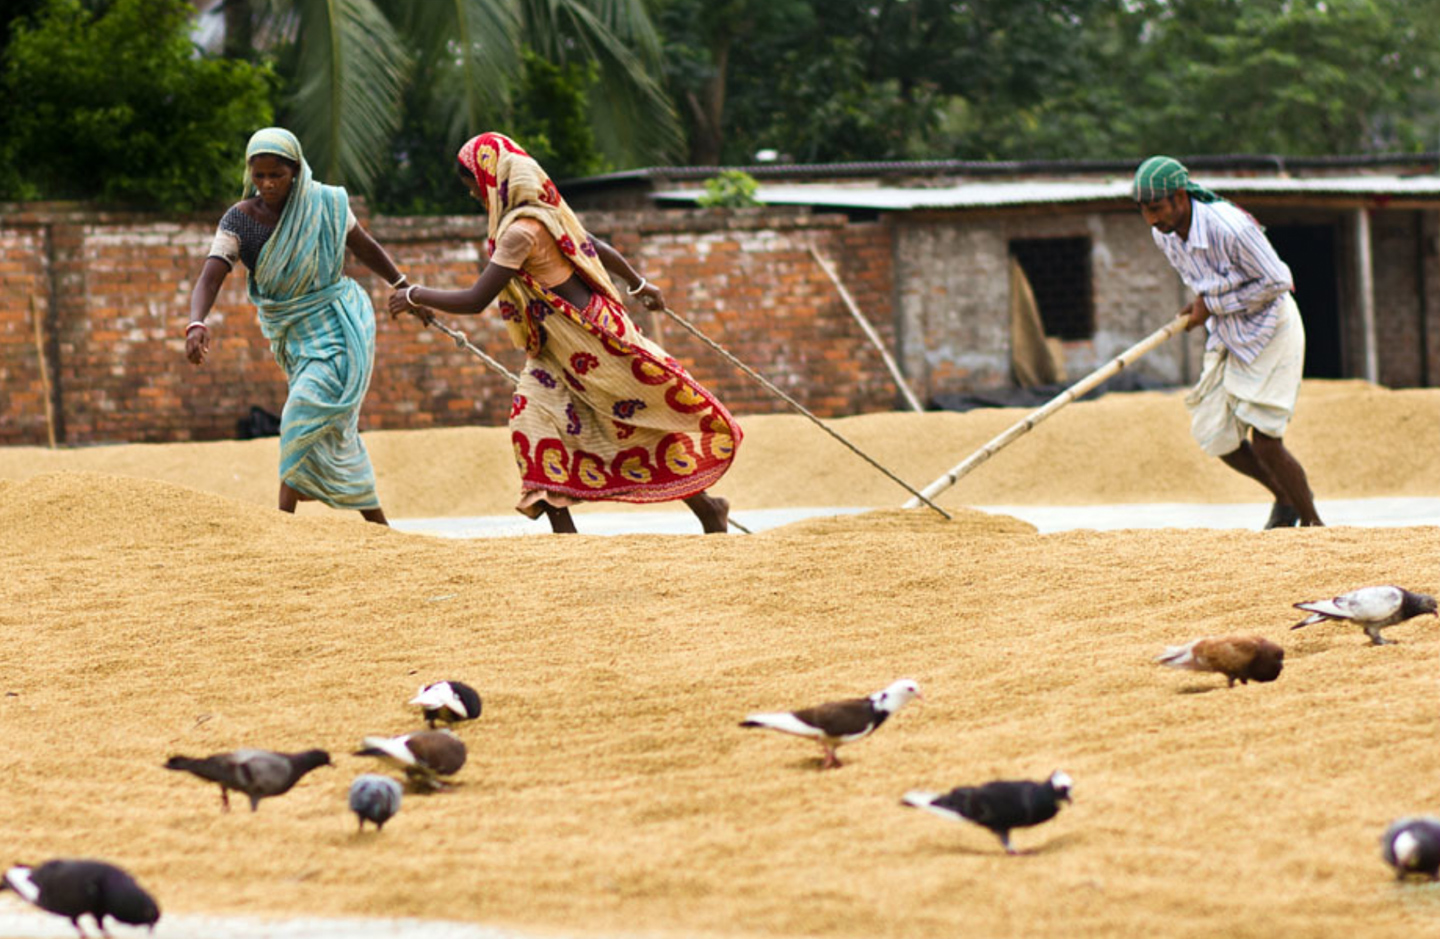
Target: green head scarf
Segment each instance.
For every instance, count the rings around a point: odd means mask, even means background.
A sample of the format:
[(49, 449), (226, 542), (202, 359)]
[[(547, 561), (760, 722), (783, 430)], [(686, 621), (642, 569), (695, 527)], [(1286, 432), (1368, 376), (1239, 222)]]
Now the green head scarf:
[(1153, 202), (1167, 197), (1183, 189), (1195, 200), (1204, 203), (1211, 203), (1222, 200), (1220, 196), (1190, 180), (1187, 168), (1177, 160), (1169, 156), (1157, 155), (1147, 159), (1137, 168), (1134, 179), (1133, 198), (1138, 203)]

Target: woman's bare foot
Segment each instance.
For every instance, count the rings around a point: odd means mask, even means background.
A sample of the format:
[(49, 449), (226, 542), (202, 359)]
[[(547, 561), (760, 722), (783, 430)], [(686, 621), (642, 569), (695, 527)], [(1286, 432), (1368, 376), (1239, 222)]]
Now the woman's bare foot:
[(702, 492), (683, 500), (692, 511), (701, 522), (704, 533), (725, 533), (728, 528), (728, 517), (729, 505), (728, 500)]
[(543, 510), (550, 522), (553, 533), (578, 533), (569, 509), (564, 507), (555, 507), (544, 501), (537, 503)]

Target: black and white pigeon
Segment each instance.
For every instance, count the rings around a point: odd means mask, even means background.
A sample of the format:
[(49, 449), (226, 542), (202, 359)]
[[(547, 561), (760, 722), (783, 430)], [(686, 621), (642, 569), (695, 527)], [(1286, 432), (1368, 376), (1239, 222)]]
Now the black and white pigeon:
[(1382, 629), (1422, 614), (1438, 615), (1436, 597), (1411, 591), (1392, 585), (1360, 588), (1345, 594), (1328, 599), (1298, 603), (1293, 606), (1311, 614), (1290, 628), (1295, 629), (1325, 621), (1349, 621), (1361, 626), (1370, 638), (1372, 645), (1390, 644), (1379, 635)]
[(394, 737), (367, 736), (362, 741), (362, 748), (353, 755), (378, 757), (403, 769), (410, 780), (419, 788), (434, 790), (445, 788), (441, 777), (454, 775), (463, 767), (468, 756), (464, 742), (450, 730), (424, 730)]
[(160, 910), (154, 898), (125, 871), (114, 865), (102, 861), (57, 859), (48, 861), (36, 867), (20, 864), (5, 870), (0, 889), (12, 889), (24, 900), (46, 911), (69, 918), (81, 937), (87, 936), (78, 919), (87, 913), (93, 917), (102, 935), (109, 936), (104, 923), (106, 916), (129, 925), (153, 927), (160, 917)]
[(987, 828), (998, 836), (1007, 853), (1017, 854), (1010, 842), (1010, 830), (1017, 828), (1033, 826), (1049, 820), (1058, 813), (1061, 801), (1071, 802), (1072, 779), (1065, 772), (1056, 770), (1045, 782), (1021, 781), (993, 781), (977, 787), (958, 787), (945, 794), (918, 790), (907, 792), (902, 798), (903, 804), (919, 808), (951, 820), (967, 820)]
[(1381, 840), (1383, 859), (1396, 870), (1397, 879), (1404, 879), (1411, 874), (1422, 874), (1433, 879), (1440, 879), (1440, 819), (1426, 816), (1402, 818), (1392, 823), (1383, 834)]
[(195, 758), (177, 755), (169, 758), (164, 768), (186, 772), (220, 785), (223, 811), (229, 811), (228, 791), (233, 790), (249, 796), (252, 812), (257, 810), (260, 799), (285, 794), (304, 776), (317, 767), (332, 765), (329, 753), (319, 748), (291, 754), (255, 749), (240, 749), (203, 758)]
[(1155, 661), (1173, 668), (1195, 671), (1220, 673), (1227, 678), (1228, 687), (1232, 687), (1237, 679), (1244, 685), (1252, 680), (1258, 682), (1272, 682), (1278, 678), (1283, 668), (1284, 650), (1278, 644), (1258, 636), (1229, 636), (1197, 639), (1185, 645), (1169, 647)]
[(482, 698), (472, 686), (459, 681), (450, 680), (433, 683), (423, 687), (408, 704), (422, 707), (422, 715), (430, 728), (434, 729), (437, 721), (452, 724), (476, 719), (482, 714)]
[(817, 740), (824, 752), (823, 769), (842, 766), (835, 750), (841, 745), (862, 739), (873, 733), (893, 714), (913, 699), (924, 700), (914, 680), (902, 679), (894, 682), (886, 688), (867, 697), (830, 702), (813, 707), (791, 712), (751, 713), (740, 723), (740, 727), (762, 727)]
[(363, 774), (353, 781), (349, 790), (348, 799), (349, 808), (356, 814), (359, 821), (358, 830), (363, 831), (365, 822), (370, 821), (375, 825), (377, 831), (382, 830), (385, 823), (399, 811), (402, 798), (402, 790), (399, 783), (388, 777), (376, 774)]

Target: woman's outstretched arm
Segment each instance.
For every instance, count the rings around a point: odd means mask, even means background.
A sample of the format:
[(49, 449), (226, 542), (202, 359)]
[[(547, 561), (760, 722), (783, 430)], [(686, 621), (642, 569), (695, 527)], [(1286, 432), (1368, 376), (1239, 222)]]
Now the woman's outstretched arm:
[(388, 305), (392, 317), (420, 308), (428, 308), (454, 314), (467, 315), (479, 314), (487, 308), (516, 274), (518, 270), (501, 266), (492, 262), (486, 265), (477, 281), (468, 288), (460, 290), (443, 290), (418, 286), (395, 291), (391, 296)]
[(618, 276), (629, 294), (640, 299), (646, 308), (658, 311), (666, 306), (663, 294), (659, 287), (650, 282), (635, 270), (628, 260), (617, 249), (605, 242), (592, 236), (599, 257), (606, 270)]

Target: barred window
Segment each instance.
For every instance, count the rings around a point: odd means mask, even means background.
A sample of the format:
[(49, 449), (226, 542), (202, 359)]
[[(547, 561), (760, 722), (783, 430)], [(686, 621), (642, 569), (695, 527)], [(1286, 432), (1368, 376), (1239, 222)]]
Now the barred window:
[(1034, 294), (1046, 335), (1066, 340), (1085, 340), (1094, 336), (1094, 313), (1091, 271), (1091, 240), (1087, 237), (1064, 238), (1018, 239), (1010, 241), (1010, 249), (1024, 271)]

